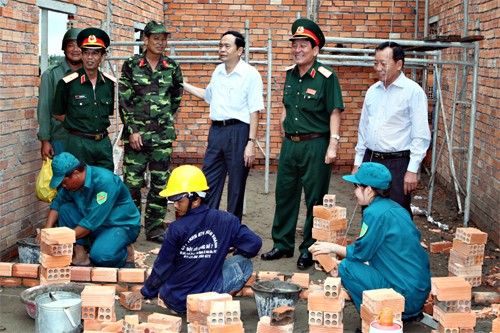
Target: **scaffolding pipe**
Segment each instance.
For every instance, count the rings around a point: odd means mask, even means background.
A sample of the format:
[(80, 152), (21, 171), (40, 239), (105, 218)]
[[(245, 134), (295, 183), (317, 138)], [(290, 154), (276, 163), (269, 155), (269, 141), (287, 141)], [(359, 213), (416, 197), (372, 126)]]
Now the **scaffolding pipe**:
[[(265, 193), (268, 194), (269, 192), (269, 180), (270, 158), (270, 127), (271, 109), (272, 99), (271, 101), (272, 91), (272, 79), (271, 70), (268, 70), (267, 75), (267, 94), (266, 99), (267, 103), (266, 112), (266, 135), (265, 140), (266, 144), (265, 161)], [(268, 50), (272, 50), (272, 40), (271, 29), (268, 32)], [(271, 69), (272, 67), (272, 57), (269, 57), (268, 62), (268, 68)]]
[(479, 43), (475, 43), (474, 53), (473, 80), (471, 96), (471, 111), (470, 118), (469, 141), (467, 169), (466, 194), (465, 202), (464, 219), (464, 227), (468, 227), (470, 212), (471, 191), (472, 177), (473, 157), (475, 133), (476, 112), (477, 94), (477, 80), (479, 65)]

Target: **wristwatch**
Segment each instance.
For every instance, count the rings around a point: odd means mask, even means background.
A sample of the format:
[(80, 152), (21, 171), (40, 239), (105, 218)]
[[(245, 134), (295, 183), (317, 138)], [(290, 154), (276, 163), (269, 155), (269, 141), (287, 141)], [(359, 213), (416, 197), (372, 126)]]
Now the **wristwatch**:
[(338, 142), (340, 140), (340, 136), (337, 134), (333, 134), (329, 137), (336, 139)]

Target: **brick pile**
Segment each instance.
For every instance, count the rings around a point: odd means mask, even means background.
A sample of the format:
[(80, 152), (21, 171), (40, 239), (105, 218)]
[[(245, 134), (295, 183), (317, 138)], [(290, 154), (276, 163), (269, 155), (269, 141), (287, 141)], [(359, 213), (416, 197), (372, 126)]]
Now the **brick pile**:
[(395, 291), (391, 288), (386, 289), (376, 289), (363, 291), (362, 299), (362, 303), (360, 307), (360, 314), (362, 321), (362, 333), (368, 333), (370, 330), (370, 324), (377, 319), (378, 315), (383, 308), (390, 308), (394, 316), (394, 321), (401, 323), (402, 313), (404, 312), (405, 300), (403, 296)]
[(147, 316), (147, 321), (140, 323), (138, 315), (125, 315), (123, 320), (121, 322), (122, 326), (119, 332), (128, 333), (177, 333), (181, 332), (182, 328), (182, 318), (170, 315), (163, 314), (159, 313), (153, 313)]
[(205, 293), (187, 295), (187, 301), (186, 299), (187, 311), (186, 319), (188, 323), (188, 333), (244, 333), (243, 324), (241, 318), (240, 301), (234, 301), (231, 295), (225, 293), (221, 294), (214, 292), (207, 292)]
[[(323, 205), (318, 205), (313, 207), (313, 220), (312, 237), (318, 241), (334, 243), (339, 244), (344, 246), (352, 242), (345, 238), (347, 226), (346, 211), (345, 207), (336, 206), (336, 196), (332, 194), (326, 194), (323, 198)], [(328, 254), (313, 255), (313, 259), (319, 263), (316, 266), (317, 269), (321, 269), (333, 276), (338, 276), (337, 268), (338, 264), (335, 258)]]
[(76, 235), (74, 230), (66, 227), (59, 227), (55, 228), (47, 228), (41, 230), (40, 258), (40, 284), (42, 285), (56, 283), (65, 283), (71, 281), (71, 270), (69, 266), (72, 262), (73, 248), (73, 244), (76, 240)]
[(439, 277), (431, 278), (431, 293), (434, 299), (433, 316), (438, 323), (438, 330), (433, 330), (432, 333), (473, 333), (476, 322), (476, 315), (471, 310), (471, 284), (460, 276), (451, 276), (447, 277)]
[(475, 228), (457, 228), (450, 253), (448, 268), (450, 275), (463, 277), (474, 287), (481, 285), (482, 281), (482, 266), (484, 258), (484, 249), (488, 238), (488, 234)]
[(81, 317), (84, 322), (84, 329), (92, 329), (94, 321), (101, 322), (116, 322), (115, 303), (115, 286), (109, 286), (87, 285), (81, 293), (82, 307), (82, 313)]
[(309, 325), (309, 332), (314, 333), (339, 333), (343, 332), (343, 310), (345, 302), (341, 292), (341, 279), (337, 277), (329, 277), (325, 280), (323, 290), (315, 290), (309, 293), (308, 297)]

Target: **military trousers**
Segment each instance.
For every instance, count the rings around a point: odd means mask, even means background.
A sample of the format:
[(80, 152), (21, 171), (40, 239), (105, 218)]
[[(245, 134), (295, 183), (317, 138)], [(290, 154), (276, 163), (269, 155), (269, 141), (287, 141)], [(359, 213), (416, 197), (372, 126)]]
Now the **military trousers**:
[(325, 164), (324, 160), (329, 141), (327, 136), (295, 143), (291, 139), (283, 138), (279, 160), (275, 195), (276, 205), (272, 231), (272, 235), (275, 247), (283, 251), (294, 252), (296, 227), (301, 202), (302, 188), (304, 192), (307, 211), (303, 229), (303, 241), (299, 247), (300, 253), (308, 253), (308, 247), (316, 241), (312, 238), (313, 212), (313, 206), (322, 204), (324, 195), (328, 193), (331, 174), (331, 164)]
[(167, 200), (158, 194), (165, 188), (170, 172), (170, 159), (172, 152), (172, 146), (170, 143), (165, 145), (143, 146), (140, 152), (132, 149), (129, 144), (125, 144), (125, 152), (123, 162), (123, 168), (124, 182), (129, 190), (134, 201), (141, 213), (141, 190), (144, 186), (144, 175), (148, 168), (151, 176), (150, 190), (147, 196), (144, 218), (144, 224), (147, 237), (156, 236), (163, 233), (163, 223), (167, 210)]
[(78, 159), (89, 165), (94, 166), (102, 167), (114, 172), (114, 166), (112, 149), (112, 145), (109, 137), (106, 137), (101, 140), (95, 140), (88, 138), (71, 134), (68, 134), (64, 146), (65, 151), (71, 153)]

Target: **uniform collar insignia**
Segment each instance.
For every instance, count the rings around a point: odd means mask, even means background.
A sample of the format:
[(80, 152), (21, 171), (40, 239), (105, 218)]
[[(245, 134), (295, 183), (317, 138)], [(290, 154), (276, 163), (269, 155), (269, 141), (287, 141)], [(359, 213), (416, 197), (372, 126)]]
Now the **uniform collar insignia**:
[(168, 62), (167, 61), (163, 59), (162, 62), (163, 66), (166, 68), (168, 68)]
[(313, 79), (314, 78), (316, 74), (316, 71), (313, 67), (310, 73), (310, 75)]
[(86, 79), (86, 75), (84, 74), (80, 77), (81, 81), (81, 84), (85, 83)]
[(139, 65), (141, 67), (143, 67), (145, 64), (145, 59), (144, 58), (140, 60)]

